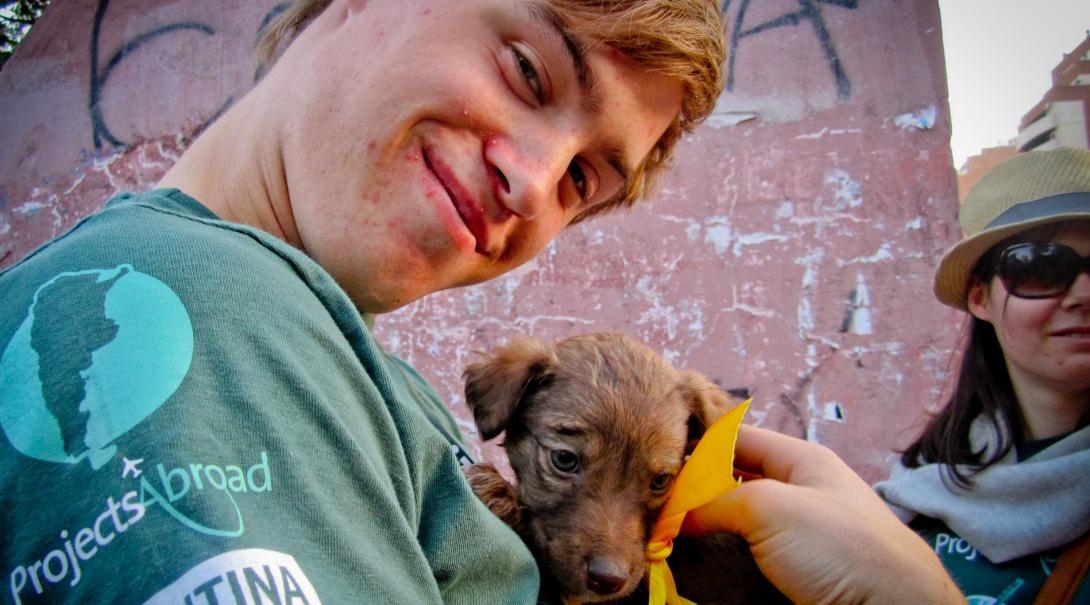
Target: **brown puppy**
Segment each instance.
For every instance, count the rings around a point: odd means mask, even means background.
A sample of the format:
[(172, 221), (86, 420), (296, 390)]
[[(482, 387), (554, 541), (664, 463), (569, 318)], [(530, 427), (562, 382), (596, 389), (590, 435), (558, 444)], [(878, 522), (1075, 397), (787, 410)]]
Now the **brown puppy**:
[[(650, 349), (621, 334), (603, 333), (572, 337), (554, 345), (523, 339), (496, 350), (487, 360), (470, 366), (465, 372), (467, 401), (483, 438), (490, 439), (505, 431), (504, 447), (519, 483), (512, 486), (489, 464), (467, 466), (466, 473), (481, 501), (520, 533), (539, 561), (547, 587), (568, 603), (607, 601), (630, 595), (634, 602), (647, 599), (644, 589), (633, 595), (645, 573), (645, 549), (659, 508), (665, 503), (685, 456), (712, 422), (737, 404), (699, 373), (675, 369)], [(669, 562), (681, 594), (700, 603), (772, 603), (783, 599), (759, 573), (743, 540), (734, 535), (708, 540), (677, 541)]]

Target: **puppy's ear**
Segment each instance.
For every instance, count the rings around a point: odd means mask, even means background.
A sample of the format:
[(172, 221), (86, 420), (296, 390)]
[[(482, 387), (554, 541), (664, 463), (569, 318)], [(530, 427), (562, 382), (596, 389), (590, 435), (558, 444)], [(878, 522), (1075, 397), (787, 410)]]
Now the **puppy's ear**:
[(688, 404), (691, 412), (688, 425), (687, 452), (691, 452), (708, 427), (718, 419), (739, 404), (742, 400), (736, 400), (710, 381), (703, 375), (697, 372), (689, 370), (681, 370), (679, 378), (678, 391)]
[(485, 440), (491, 439), (504, 430), (530, 385), (538, 383), (552, 374), (558, 362), (553, 347), (537, 340), (527, 339), (516, 341), (493, 352), (489, 359), (469, 366), (464, 373), (466, 401), (473, 414), (478, 429)]

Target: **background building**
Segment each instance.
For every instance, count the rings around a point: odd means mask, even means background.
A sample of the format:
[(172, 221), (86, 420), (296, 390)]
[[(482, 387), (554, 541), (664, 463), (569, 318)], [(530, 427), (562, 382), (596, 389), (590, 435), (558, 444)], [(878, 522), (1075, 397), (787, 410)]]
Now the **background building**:
[(1052, 70), (1052, 87), (1046, 92), (1041, 101), (1026, 113), (1020, 123), (1015, 145), (1020, 152), (1054, 149), (1060, 147), (1090, 148), (1090, 30), (1087, 37)]
[(1090, 30), (1087, 37), (1052, 69), (1052, 86), (1035, 106), (1024, 115), (1019, 125), (1017, 137), (1007, 145), (983, 149), (979, 154), (968, 157), (964, 165), (958, 170), (957, 181), (959, 202), (963, 200), (972, 186), (993, 167), (1021, 152), (1054, 149), (1058, 147), (1090, 148)]
[(978, 154), (967, 158), (965, 163), (958, 171), (957, 177), (958, 195), (959, 203), (963, 201), (968, 192), (976, 182), (995, 166), (1018, 154), (1017, 148), (1011, 145), (985, 148)]

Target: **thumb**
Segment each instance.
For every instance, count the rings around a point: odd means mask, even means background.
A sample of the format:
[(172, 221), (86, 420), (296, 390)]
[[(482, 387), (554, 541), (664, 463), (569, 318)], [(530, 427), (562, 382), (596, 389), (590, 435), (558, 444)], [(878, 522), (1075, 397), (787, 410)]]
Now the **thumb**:
[(681, 534), (699, 536), (713, 533), (726, 532), (740, 534), (744, 537), (748, 531), (752, 529), (751, 501), (754, 496), (754, 489), (763, 479), (750, 482), (746, 482), (706, 504), (694, 509), (687, 514), (682, 525)]

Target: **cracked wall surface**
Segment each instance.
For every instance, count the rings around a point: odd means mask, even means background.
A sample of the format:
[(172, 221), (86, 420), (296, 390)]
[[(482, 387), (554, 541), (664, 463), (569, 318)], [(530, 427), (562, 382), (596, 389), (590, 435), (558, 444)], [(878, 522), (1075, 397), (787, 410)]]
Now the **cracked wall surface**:
[[(940, 254), (959, 236), (939, 16), (936, 0), (897, 2), (766, 0), (758, 3), (722, 1), (721, 9), (729, 29), (728, 86), (712, 119), (680, 143), (674, 165), (652, 199), (623, 215), (609, 216), (570, 228), (534, 260), (494, 282), (436, 295), (378, 319), (376, 334), (387, 347), (416, 365), (448, 401), (483, 457), (503, 461), (495, 444), (480, 444), (461, 395), (461, 372), (480, 352), (524, 334), (551, 339), (588, 331), (620, 329), (648, 343), (676, 365), (701, 370), (724, 388), (747, 388), (756, 396), (747, 421), (830, 445), (869, 480), (878, 479), (944, 393), (960, 323), (959, 316), (931, 299), (931, 273)], [(113, 193), (152, 187), (200, 129), (246, 92), (254, 78), (251, 55), (258, 28), (279, 10), (276, 2), (220, 0), (72, 0), (51, 7), (0, 76), (0, 141), (0, 268), (11, 265), (97, 208)]]

